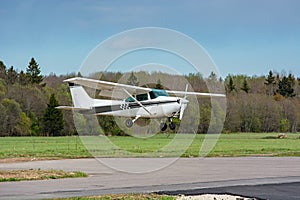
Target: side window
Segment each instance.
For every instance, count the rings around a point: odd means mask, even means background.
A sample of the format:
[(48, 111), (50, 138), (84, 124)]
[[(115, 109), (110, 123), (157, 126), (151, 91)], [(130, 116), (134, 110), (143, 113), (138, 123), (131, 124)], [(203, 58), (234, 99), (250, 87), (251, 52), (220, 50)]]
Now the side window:
[(129, 102), (134, 102), (134, 99), (130, 97), (129, 97), (124, 101)]
[(148, 94), (147, 93), (145, 94), (140, 94), (136, 96), (136, 98), (139, 102), (140, 101), (148, 100)]

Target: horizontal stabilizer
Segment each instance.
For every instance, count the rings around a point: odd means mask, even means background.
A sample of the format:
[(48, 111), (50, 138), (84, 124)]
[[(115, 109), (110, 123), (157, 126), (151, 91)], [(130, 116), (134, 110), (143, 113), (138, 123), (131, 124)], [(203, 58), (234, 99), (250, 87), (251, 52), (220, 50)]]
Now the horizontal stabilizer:
[(59, 106), (54, 108), (57, 108), (55, 109), (66, 110), (79, 111), (86, 110), (90, 110), (90, 108), (78, 108), (70, 106)]

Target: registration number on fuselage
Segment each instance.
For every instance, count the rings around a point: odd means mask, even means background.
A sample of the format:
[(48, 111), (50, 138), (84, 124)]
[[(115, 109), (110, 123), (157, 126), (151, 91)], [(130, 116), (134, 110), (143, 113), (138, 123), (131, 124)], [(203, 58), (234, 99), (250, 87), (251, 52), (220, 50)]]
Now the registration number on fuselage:
[(126, 110), (131, 109), (129, 103), (127, 102), (123, 102), (120, 106), (120, 107), (122, 110)]

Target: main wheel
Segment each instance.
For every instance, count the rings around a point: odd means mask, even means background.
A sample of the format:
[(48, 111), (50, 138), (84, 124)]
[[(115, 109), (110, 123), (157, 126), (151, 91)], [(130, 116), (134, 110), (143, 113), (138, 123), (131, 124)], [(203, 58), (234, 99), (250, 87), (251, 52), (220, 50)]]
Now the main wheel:
[(167, 128), (167, 124), (165, 123), (161, 123), (160, 126), (161, 131), (165, 131)]
[(129, 128), (132, 127), (133, 123), (132, 119), (128, 119), (125, 121), (125, 125)]
[(175, 130), (176, 126), (176, 124), (172, 122), (169, 124), (169, 128), (172, 130)]

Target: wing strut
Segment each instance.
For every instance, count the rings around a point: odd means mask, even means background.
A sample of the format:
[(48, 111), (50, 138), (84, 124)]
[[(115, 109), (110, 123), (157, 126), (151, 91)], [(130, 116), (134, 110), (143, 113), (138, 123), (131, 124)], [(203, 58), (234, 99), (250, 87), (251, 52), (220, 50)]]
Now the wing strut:
[(141, 105), (143, 104), (139, 101), (129, 93), (126, 89), (122, 88), (124, 92), (128, 95), (137, 103), (148, 113), (151, 115), (153, 114), (143, 105)]

